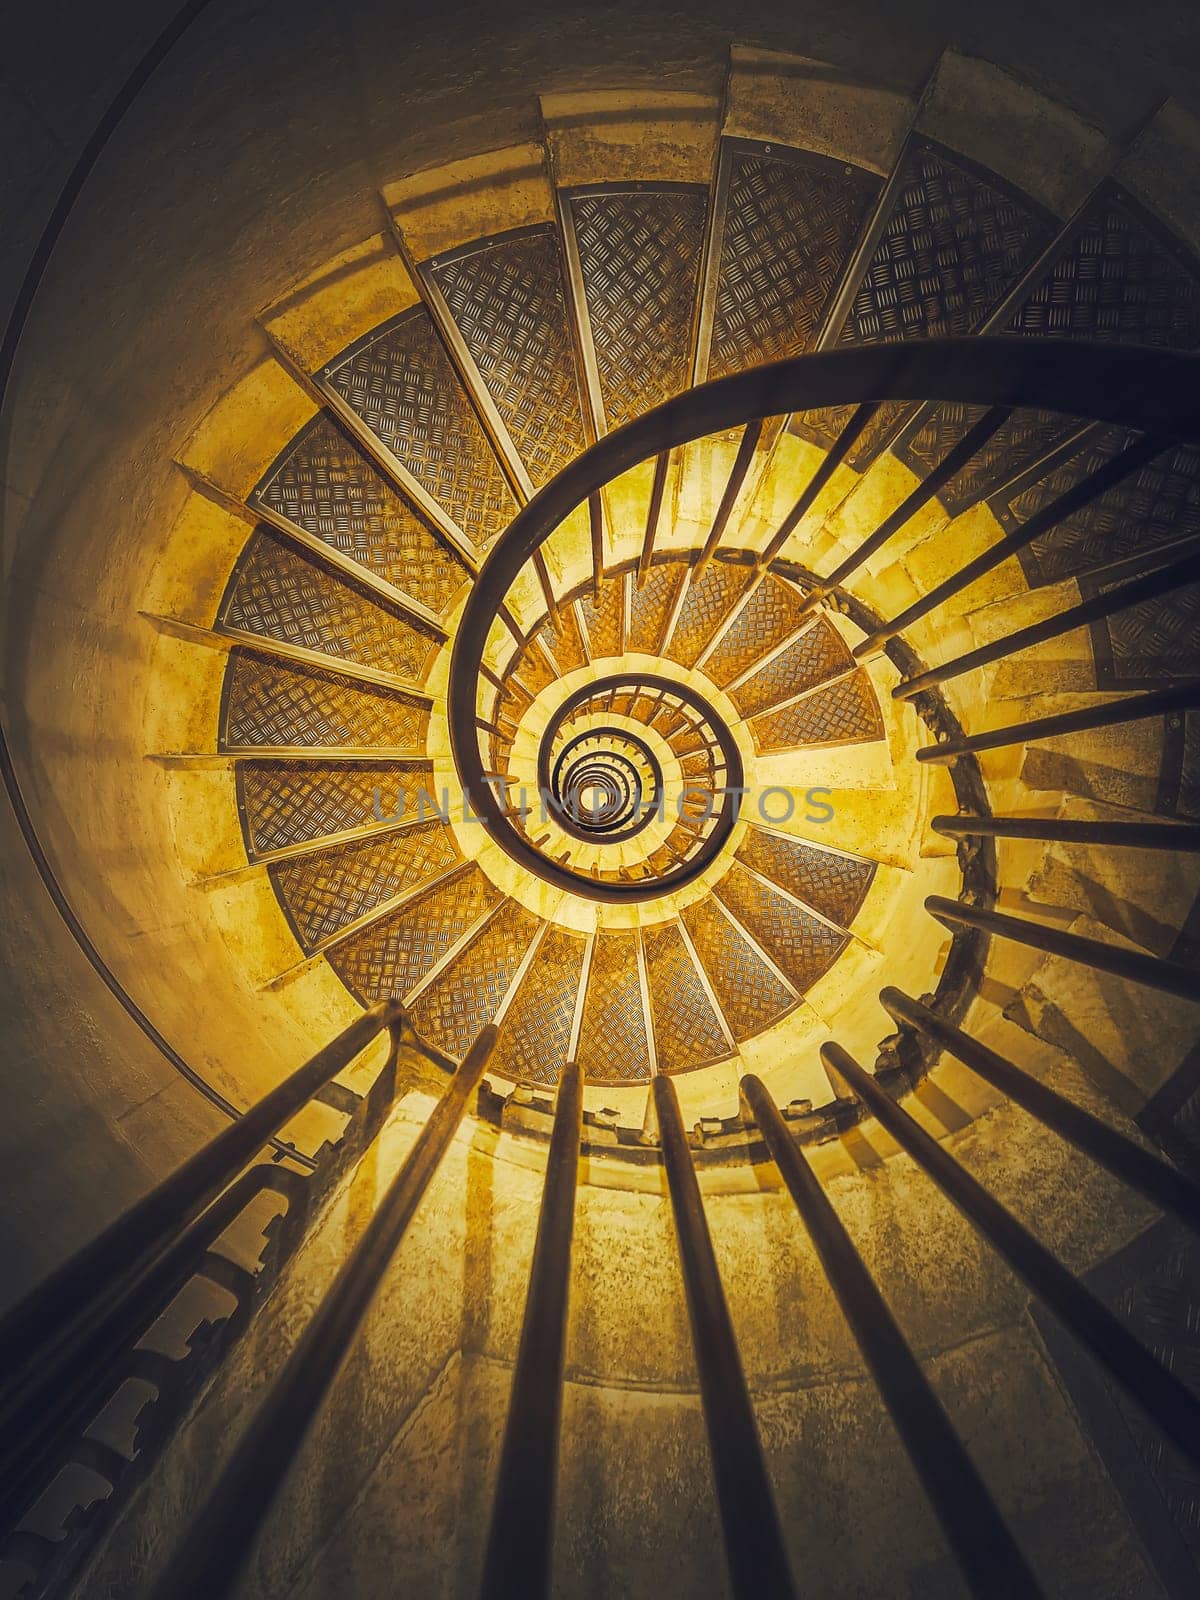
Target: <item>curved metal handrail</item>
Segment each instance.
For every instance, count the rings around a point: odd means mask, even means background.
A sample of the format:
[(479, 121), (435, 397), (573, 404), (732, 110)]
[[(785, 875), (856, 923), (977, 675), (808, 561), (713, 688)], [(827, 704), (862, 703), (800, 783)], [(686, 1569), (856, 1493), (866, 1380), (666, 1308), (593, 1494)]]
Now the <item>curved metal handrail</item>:
[[(823, 352), (751, 369), (685, 392), (606, 436), (576, 459), (521, 510), (493, 548), (466, 603), (452, 652), (448, 697), (449, 726), (454, 757), (465, 792), (488, 834), (519, 864), (566, 887), (580, 890), (579, 875), (547, 861), (513, 826), (498, 795), (489, 787), (477, 737), (476, 698), (485, 645), (496, 612), (520, 571), (567, 516), (627, 470), (693, 440), (769, 417), (822, 408), (901, 401), (955, 403), (992, 408), (1020, 406), (1090, 418), (1175, 439), (1200, 440), (1200, 357), (1152, 350), (1006, 338), (974, 338), (919, 342), (903, 346)], [(645, 885), (592, 885), (613, 900), (645, 895)]]

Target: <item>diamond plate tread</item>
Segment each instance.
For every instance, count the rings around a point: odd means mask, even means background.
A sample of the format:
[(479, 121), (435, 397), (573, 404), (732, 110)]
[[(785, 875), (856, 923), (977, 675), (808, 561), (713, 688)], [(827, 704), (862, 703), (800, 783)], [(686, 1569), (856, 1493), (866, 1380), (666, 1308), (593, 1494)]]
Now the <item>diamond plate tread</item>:
[(838, 341), (842, 344), (870, 344), (914, 337), (967, 336), (985, 319), (1052, 236), (1053, 224), (1030, 201), (985, 179), (925, 144), (910, 148), (894, 204)]
[[(838, 339), (841, 345), (883, 343), (915, 337), (965, 336), (986, 319), (1052, 236), (1053, 224), (1027, 199), (986, 180), (948, 156), (925, 145), (915, 145), (906, 156), (903, 177), (885, 227)], [(902, 404), (883, 405), (849, 454), (851, 464), (860, 468), (873, 458), (909, 408)], [(830, 443), (852, 415), (852, 407), (803, 412), (792, 425), (797, 434)]]
[(480, 1030), (492, 1022), (541, 923), (537, 916), (510, 899), (467, 947), (424, 991), (411, 1008), (412, 1023), (422, 1038), (459, 1060), (464, 1056)]
[(650, 568), (641, 587), (634, 583), (630, 608), (629, 649), (653, 655), (660, 654), (665, 630), (687, 569), (682, 563), (666, 563)]
[(359, 585), (333, 575), (314, 558), (296, 550), (262, 526), (253, 533), (235, 569), (221, 608), (220, 621), (225, 625), (385, 671), (415, 683), (424, 678), (439, 645), (434, 635), (401, 619)]
[(1008, 322), (1007, 332), (1046, 338), (1070, 338), (1191, 350), (1200, 345), (1200, 278), (1196, 264), (1136, 202), (1113, 186), (1105, 186), (1092, 200), (1062, 250)]
[(737, 854), (737, 860), (756, 871), (842, 928), (849, 928), (861, 909), (875, 876), (876, 863), (838, 855), (797, 839), (781, 836), (751, 825)]
[(624, 931), (600, 931), (596, 936), (583, 1010), (577, 1058), (588, 1083), (607, 1084), (648, 1081), (651, 1075), (637, 956), (638, 934)]
[[(1027, 469), (1076, 431), (1080, 422), (1057, 414), (1018, 407), (957, 475), (945, 485), (937, 498), (955, 516), (988, 496), (996, 485)], [(924, 417), (915, 431), (898, 442), (896, 453), (913, 471), (923, 475), (933, 470), (985, 414), (986, 407), (949, 403), (936, 406)]]
[(800, 597), (791, 586), (768, 574), (726, 630), (717, 646), (705, 661), (703, 670), (710, 679), (722, 687), (784, 641), (799, 624)]
[(735, 1040), (741, 1043), (793, 1009), (797, 999), (762, 960), (720, 910), (711, 896), (681, 911), (682, 919)]
[(688, 1071), (726, 1058), (732, 1053), (690, 952), (677, 926), (671, 922), (645, 930), (643, 935), (651, 1013), (658, 1067), (664, 1073)]
[[(1190, 584), (1123, 610), (1093, 625), (1092, 634), (1098, 688), (1150, 688), (1175, 679), (1191, 679), (1197, 675), (1197, 651), (1200, 638), (1200, 584)], [(1086, 583), (1080, 585), (1084, 597), (1110, 589), (1115, 585)]]
[(548, 621), (539, 631), (537, 637), (549, 650), (561, 673), (565, 674), (587, 664), (587, 657), (580, 635), (573, 608), (567, 604), (559, 608), (559, 625)]
[(587, 939), (564, 929), (551, 927), (543, 940), (502, 1023), (493, 1061), (496, 1071), (515, 1080), (551, 1086), (557, 1083), (567, 1058)]
[[(1200, 446), (1180, 443), (1165, 452), (1017, 553), (1029, 585), (1038, 586), (1085, 574), (1200, 533)], [(994, 505), (1005, 531), (1014, 530), (1049, 503), (1109, 461), (1138, 435), (1112, 426), (1090, 436), (1072, 456), (1032, 484)]]
[(738, 149), (728, 153), (729, 179), (707, 376), (713, 379), (750, 366), (801, 354), (814, 344), (828, 304), (868, 212), (880, 189), (880, 180), (869, 172), (809, 153), (797, 161)]
[(354, 935), (328, 953), (327, 959), (343, 982), (364, 1004), (371, 1005), (381, 998), (406, 996), (483, 913), (493, 908), (504, 897), (474, 865), (463, 874), (429, 892), (415, 904), (402, 909)]
[(222, 748), (232, 750), (240, 746), (365, 747), (378, 746), (417, 750), (423, 743), (428, 717), (426, 710), (407, 701), (387, 689), (349, 683), (335, 675), (315, 668), (294, 668), (238, 648), (231, 652), (226, 672)]
[(1200, 820), (1200, 713), (1192, 711), (1185, 715), (1182, 758), (1175, 810), (1180, 817)]
[(450, 828), (435, 821), (381, 837), (347, 843), (295, 860), (270, 865), (269, 875), (306, 952), (315, 944), (335, 934), (385, 901), (452, 867), (461, 857)]
[(609, 429), (614, 429), (682, 391), (688, 385), (691, 336), (708, 199), (706, 189), (699, 185), (661, 190), (621, 191), (573, 195), (569, 202), (576, 237), (602, 400)]
[(461, 559), (438, 539), (417, 514), (381, 476), (327, 412), (321, 412), (256, 488), (252, 499), (282, 515), (390, 583), (407, 596), (439, 615), (446, 611), (470, 576)]
[(730, 696), (745, 717), (753, 716), (786, 699), (850, 669), (853, 664), (853, 656), (838, 632), (826, 618), (820, 618), (812, 627), (740, 686), (730, 691)]
[(431, 767), (372, 766), (360, 763), (251, 760), (237, 764), (238, 804), (250, 853), (259, 855), (380, 822), (375, 814), (376, 800), (384, 815), (418, 816), (418, 797), (423, 790), (433, 799), (434, 781)]
[(884, 735), (882, 716), (871, 683), (861, 669), (852, 676), (823, 687), (798, 702), (758, 717), (750, 723), (759, 752), (766, 753), (812, 744), (854, 743), (882, 739)]
[(715, 888), (716, 895), (802, 994), (833, 964), (849, 942), (847, 935), (829, 926), (754, 878), (735, 862)]
[(441, 291), (472, 358), (535, 486), (542, 487), (586, 447), (573, 345), (556, 236), (551, 224), (431, 263), (428, 269)]
[(693, 665), (721, 622), (744, 591), (751, 578), (750, 571), (744, 567), (713, 561), (708, 564), (698, 579), (692, 577), (673, 633), (664, 653), (669, 658), (689, 667)]
[(608, 576), (601, 583), (599, 605), (596, 604), (591, 590), (579, 602), (587, 632), (591, 660), (621, 655), (624, 597), (624, 578)]
[(409, 311), (325, 368), (326, 380), (441, 507), (453, 523), (481, 548), (489, 544), (515, 515), (516, 506), (499, 465), (440, 342), (428, 313), (420, 306)]

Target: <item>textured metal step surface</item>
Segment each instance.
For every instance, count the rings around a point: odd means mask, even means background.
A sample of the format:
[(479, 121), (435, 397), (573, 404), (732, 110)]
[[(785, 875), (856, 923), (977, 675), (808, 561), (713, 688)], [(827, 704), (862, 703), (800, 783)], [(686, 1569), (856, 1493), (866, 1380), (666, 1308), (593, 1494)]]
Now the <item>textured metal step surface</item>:
[(668, 658), (688, 667), (694, 664), (722, 621), (745, 590), (751, 575), (745, 568), (715, 561), (710, 563), (698, 577), (692, 576), (673, 632), (664, 652)]
[(647, 1035), (640, 968), (638, 935), (634, 932), (600, 930), (596, 936), (587, 979), (577, 1057), (587, 1082), (599, 1084), (647, 1082), (651, 1075), (650, 1045)]
[(587, 945), (585, 936), (553, 925), (548, 930), (504, 1018), (493, 1059), (497, 1072), (517, 1080), (553, 1086), (568, 1058)]
[(389, 996), (406, 997), (484, 913), (494, 910), (504, 897), (474, 864), (415, 902), (347, 939), (330, 952), (328, 959), (348, 988), (366, 1005)]
[(402, 468), (423, 487), (451, 521), (476, 547), (485, 548), (515, 514), (516, 504), (496, 458), (434, 328), (428, 312), (417, 306), (358, 342), (325, 367), (321, 378), (338, 394)]
[(253, 533), (236, 565), (218, 616), (223, 624), (365, 666), (377, 668), (414, 683), (423, 680), (439, 645), (435, 635), (401, 618), (365, 588), (330, 572), (316, 558), (294, 549), (267, 527)]
[(233, 751), (239, 747), (360, 748), (380, 747), (422, 753), (429, 712), (396, 692), (363, 684), (351, 684), (335, 675), (313, 668), (295, 668), (239, 648), (232, 651), (226, 679), (220, 748)]
[(462, 1059), (481, 1028), (492, 1022), (541, 923), (537, 916), (509, 899), (465, 948), (416, 999), (411, 1010), (413, 1024), (422, 1037), (455, 1058)]
[(875, 876), (877, 863), (831, 851), (769, 829), (751, 826), (738, 850), (737, 859), (816, 911), (840, 928), (849, 928), (861, 909)]
[(853, 665), (853, 656), (837, 631), (825, 618), (820, 618), (815, 625), (729, 693), (743, 715), (749, 717), (849, 670)]
[[(252, 857), (307, 844), (312, 841), (376, 825), (392, 814), (419, 820), (422, 792), (432, 801), (434, 788), (431, 762), (373, 764), (314, 760), (309, 762), (249, 760), (237, 764), (238, 803)], [(425, 815), (433, 817), (432, 803)]]
[(751, 946), (711, 896), (682, 911), (681, 916), (695, 950), (735, 1040), (741, 1043), (791, 1011), (799, 1001), (799, 995), (783, 981)]
[(706, 377), (715, 378), (746, 367), (803, 353), (814, 346), (827, 308), (881, 182), (866, 170), (813, 153), (748, 140), (723, 139), (714, 208), (714, 236), (720, 242), (712, 291), (711, 324)]
[(268, 508), (328, 544), (334, 551), (359, 563), (432, 612), (442, 615), (470, 577), (460, 557), (438, 538), (418, 514), (378, 472), (334, 419), (322, 411), (285, 451), (256, 488), (251, 503)]
[(716, 886), (715, 894), (802, 996), (833, 963), (848, 943), (847, 935), (811, 914), (746, 871), (736, 862)]
[(687, 386), (708, 192), (698, 184), (648, 184), (572, 189), (562, 195), (569, 259), (573, 257), (578, 275), (576, 292), (583, 300), (583, 344), (602, 432), (617, 427), (679, 393)]
[(884, 739), (884, 726), (878, 701), (866, 673), (860, 670), (850, 676), (819, 688), (802, 699), (752, 719), (750, 725), (758, 748), (764, 753), (787, 750), (804, 745), (836, 745)]
[(692, 1070), (729, 1057), (733, 1048), (708, 986), (677, 923), (671, 922), (646, 929), (643, 935), (649, 1001), (659, 1071), (667, 1073)]
[(641, 585), (634, 585), (630, 606), (629, 650), (658, 656), (677, 600), (680, 584), (686, 580), (687, 568), (681, 561), (652, 566)]
[[(919, 337), (963, 336), (977, 329), (1054, 235), (1055, 222), (1031, 199), (963, 158), (924, 140), (912, 140), (902, 156), (879, 238), (837, 339), (841, 345), (870, 344)], [(902, 405), (885, 405), (851, 452), (850, 461), (859, 467), (871, 459), (909, 409)], [(849, 418), (849, 409), (829, 410), (798, 418), (798, 432), (823, 441), (831, 440)]]
[(800, 595), (795, 587), (769, 574), (740, 607), (703, 663), (704, 673), (721, 687), (748, 672), (755, 664), (784, 642), (799, 626)]
[(304, 950), (332, 936), (388, 900), (414, 888), (458, 863), (462, 858), (450, 828), (438, 822), (426, 822), (384, 836), (331, 847), (296, 860), (271, 865), (269, 874)]
[(464, 343), (536, 488), (546, 483), (582, 451), (586, 443), (567, 302), (555, 229), (547, 223), (482, 241), (436, 258), (424, 268), (439, 286)]

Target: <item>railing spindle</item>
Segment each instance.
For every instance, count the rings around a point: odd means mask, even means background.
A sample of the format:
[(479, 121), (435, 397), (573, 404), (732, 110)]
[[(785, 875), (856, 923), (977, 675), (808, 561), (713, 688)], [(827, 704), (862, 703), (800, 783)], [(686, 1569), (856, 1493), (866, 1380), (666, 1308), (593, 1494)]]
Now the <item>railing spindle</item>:
[(996, 1249), (1009, 1266), (1107, 1370), (1192, 1464), (1200, 1467), (1200, 1401), (1128, 1332), (1103, 1302), (1091, 1293), (998, 1201), (893, 1099), (841, 1046), (829, 1042), (820, 1049), (826, 1064), (841, 1077), (892, 1137)]
[(215, 1486), (180, 1542), (153, 1591), (158, 1600), (213, 1600), (232, 1589), (320, 1405), (340, 1369), (383, 1276), (432, 1177), (451, 1142), (495, 1044), (498, 1029), (493, 1024), (482, 1029), (425, 1124), (367, 1226), (330, 1287), (222, 1471)]
[(1158, 435), (1147, 435), (1131, 444), (1111, 460), (1093, 472), (918, 600), (856, 647), (854, 653), (859, 659), (880, 649), (885, 642), (923, 618), (956, 594), (1108, 491), (1170, 447), (1172, 440)]
[(1072, 733), (1091, 730), (1200, 707), (1200, 681), (1192, 681), (1169, 688), (990, 730), (918, 749), (917, 761), (933, 763), (947, 762), (959, 756)]
[(603, 544), (603, 531), (604, 521), (603, 504), (600, 492), (596, 491), (588, 495), (589, 530), (591, 546), (593, 597), (595, 604), (599, 604), (604, 567)]
[(987, 837), (1146, 849), (1160, 849), (1192, 853), (1200, 851), (1200, 824), (1178, 823), (1131, 823), (1053, 818), (996, 817), (961, 814), (954, 816), (934, 816), (930, 825), (933, 830), (949, 837)]
[(1173, 1167), (975, 1039), (941, 1017), (929, 1007), (891, 986), (880, 991), (880, 1002), (892, 1016), (932, 1038), (992, 1086), (1160, 1208), (1171, 1211), (1191, 1229), (1200, 1233), (1200, 1187)]
[(897, 684), (892, 691), (893, 699), (910, 699), (927, 689), (1035, 645), (1049, 640), (1200, 579), (1200, 552), (1193, 553), (1132, 581), (1095, 596), (1069, 609), (982, 646)]
[(582, 1121), (582, 1071), (576, 1063), (567, 1064), (560, 1081), (523, 1324), (502, 1448), (481, 1592), (482, 1600), (505, 1600), (517, 1594), (525, 1600), (542, 1600), (550, 1591), (554, 1507), (561, 1414), (572, 1237)]
[(789, 1600), (795, 1593), (734, 1330), (722, 1285), (675, 1089), (669, 1077), (660, 1075), (653, 1079), (653, 1091), (690, 1320), (704, 1414), (731, 1583), (736, 1600)]
[(812, 1168), (764, 1085), (752, 1074), (741, 1079), (744, 1096), (816, 1249), (839, 1304), (973, 1594), (983, 1600), (1035, 1599), (1042, 1592), (1005, 1524), (989, 1492)]
[(636, 582), (639, 589), (643, 584), (650, 567), (653, 548), (659, 523), (671, 458), (670, 451), (662, 451), (656, 459), (642, 547), (637, 567)]
[(826, 577), (821, 579), (805, 598), (798, 615), (806, 614), (874, 554), (963, 469), (1012, 414), (1008, 407), (996, 407), (988, 410), (890, 515), (848, 556)]
[(992, 909), (977, 907), (941, 896), (929, 896), (924, 907), (943, 924), (979, 929), (1111, 974), (1186, 999), (1200, 1001), (1200, 983), (1195, 970), (1180, 963), (1114, 945)]
[(744, 428), (734, 462), (709, 533), (693, 572), (693, 582), (704, 569), (721, 539), (750, 469), (763, 429), (763, 418), (751, 420)]
[(765, 568), (777, 556), (844, 461), (878, 409), (877, 404), (870, 403), (857, 406), (829, 450), (821, 460), (805, 488), (778, 529), (757, 559), (758, 568)]

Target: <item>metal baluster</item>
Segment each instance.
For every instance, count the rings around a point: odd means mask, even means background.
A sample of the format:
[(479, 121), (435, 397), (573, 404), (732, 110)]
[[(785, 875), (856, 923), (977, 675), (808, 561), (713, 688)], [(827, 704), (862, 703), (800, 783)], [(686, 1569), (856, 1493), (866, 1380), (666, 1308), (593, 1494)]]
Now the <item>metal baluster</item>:
[(1011, 413), (1008, 407), (996, 407), (987, 411), (894, 511), (848, 556), (826, 577), (819, 580), (799, 608), (799, 616), (812, 611), (823, 599), (874, 554), (967, 465), (975, 455), (1008, 419)]
[(896, 1020), (906, 1022), (940, 1044), (984, 1080), (1162, 1209), (1171, 1211), (1193, 1230), (1200, 1233), (1200, 1187), (1173, 1167), (1060, 1094), (941, 1017), (929, 1007), (891, 986), (880, 991), (880, 1002)]
[(502, 1448), (481, 1592), (482, 1600), (539, 1599), (550, 1593), (553, 1523), (561, 1410), (572, 1236), (582, 1120), (582, 1071), (576, 1063), (567, 1064), (560, 1080), (524, 1318)]
[(886, 641), (927, 615), (953, 596), (1111, 489), (1171, 446), (1173, 441), (1160, 435), (1148, 435), (1136, 441), (1041, 510), (887, 623), (855, 648), (855, 656), (861, 658), (881, 648)]
[(968, 905), (963, 902), (939, 896), (929, 896), (924, 903), (927, 910), (944, 924), (980, 929), (1111, 974), (1186, 999), (1200, 1000), (1200, 982), (1194, 969), (1177, 962), (1112, 945), (1003, 912)]
[(933, 830), (950, 837), (989, 837), (1178, 851), (1192, 853), (1200, 851), (1200, 824), (1176, 823), (1130, 823), (1048, 818), (996, 817), (961, 814), (956, 816), (936, 816), (930, 821)]
[(1142, 1408), (1189, 1461), (1200, 1467), (1200, 1402), (1130, 1334), (1105, 1305), (1083, 1286), (1032, 1234), (895, 1101), (842, 1047), (830, 1042), (820, 1049), (826, 1064), (845, 1081), (884, 1128), (984, 1236), (1017, 1274)]
[(652, 552), (660, 518), (671, 457), (670, 451), (663, 451), (656, 457), (654, 473), (642, 547), (637, 567), (636, 582), (640, 590), (650, 567)]
[(973, 1593), (983, 1600), (1035, 1599), (1042, 1592), (1005, 1524), (989, 1492), (814, 1172), (762, 1082), (751, 1074), (741, 1080), (743, 1094), (818, 1253), (829, 1282), (909, 1456)]
[(601, 585), (603, 574), (603, 528), (604, 518), (601, 494), (597, 491), (588, 495), (589, 524), (591, 547), (593, 600), (599, 605)]
[(919, 749), (916, 753), (918, 762), (949, 762), (960, 755), (1025, 743), (1029, 741), (1131, 722), (1154, 716), (1200, 707), (1200, 680), (1168, 688), (966, 736)]
[(709, 533), (693, 573), (693, 582), (698, 579), (721, 540), (736, 501), (751, 467), (763, 427), (763, 419), (755, 419), (744, 426), (735, 460)]
[(673, 1083), (661, 1074), (653, 1079), (653, 1092), (675, 1225), (731, 1584), (736, 1600), (785, 1600), (796, 1595), (728, 1306), (725, 1299), (695, 1171)]
[(434, 1109), (368, 1225), (339, 1272), (222, 1471), (216, 1485), (176, 1549), (153, 1591), (158, 1600), (214, 1600), (233, 1587), (322, 1401), (340, 1369), (383, 1276), (465, 1112), (470, 1094), (478, 1086), (498, 1033), (490, 1024), (477, 1037)]
[(876, 403), (858, 405), (836, 439), (815, 470), (808, 484), (779, 528), (757, 559), (758, 568), (765, 568), (779, 553), (844, 461), (878, 409)]
[(897, 684), (892, 691), (894, 699), (909, 699), (926, 689), (1020, 651), (1200, 579), (1200, 555), (1198, 551), (1140, 578), (1093, 597), (1063, 612), (978, 648)]

